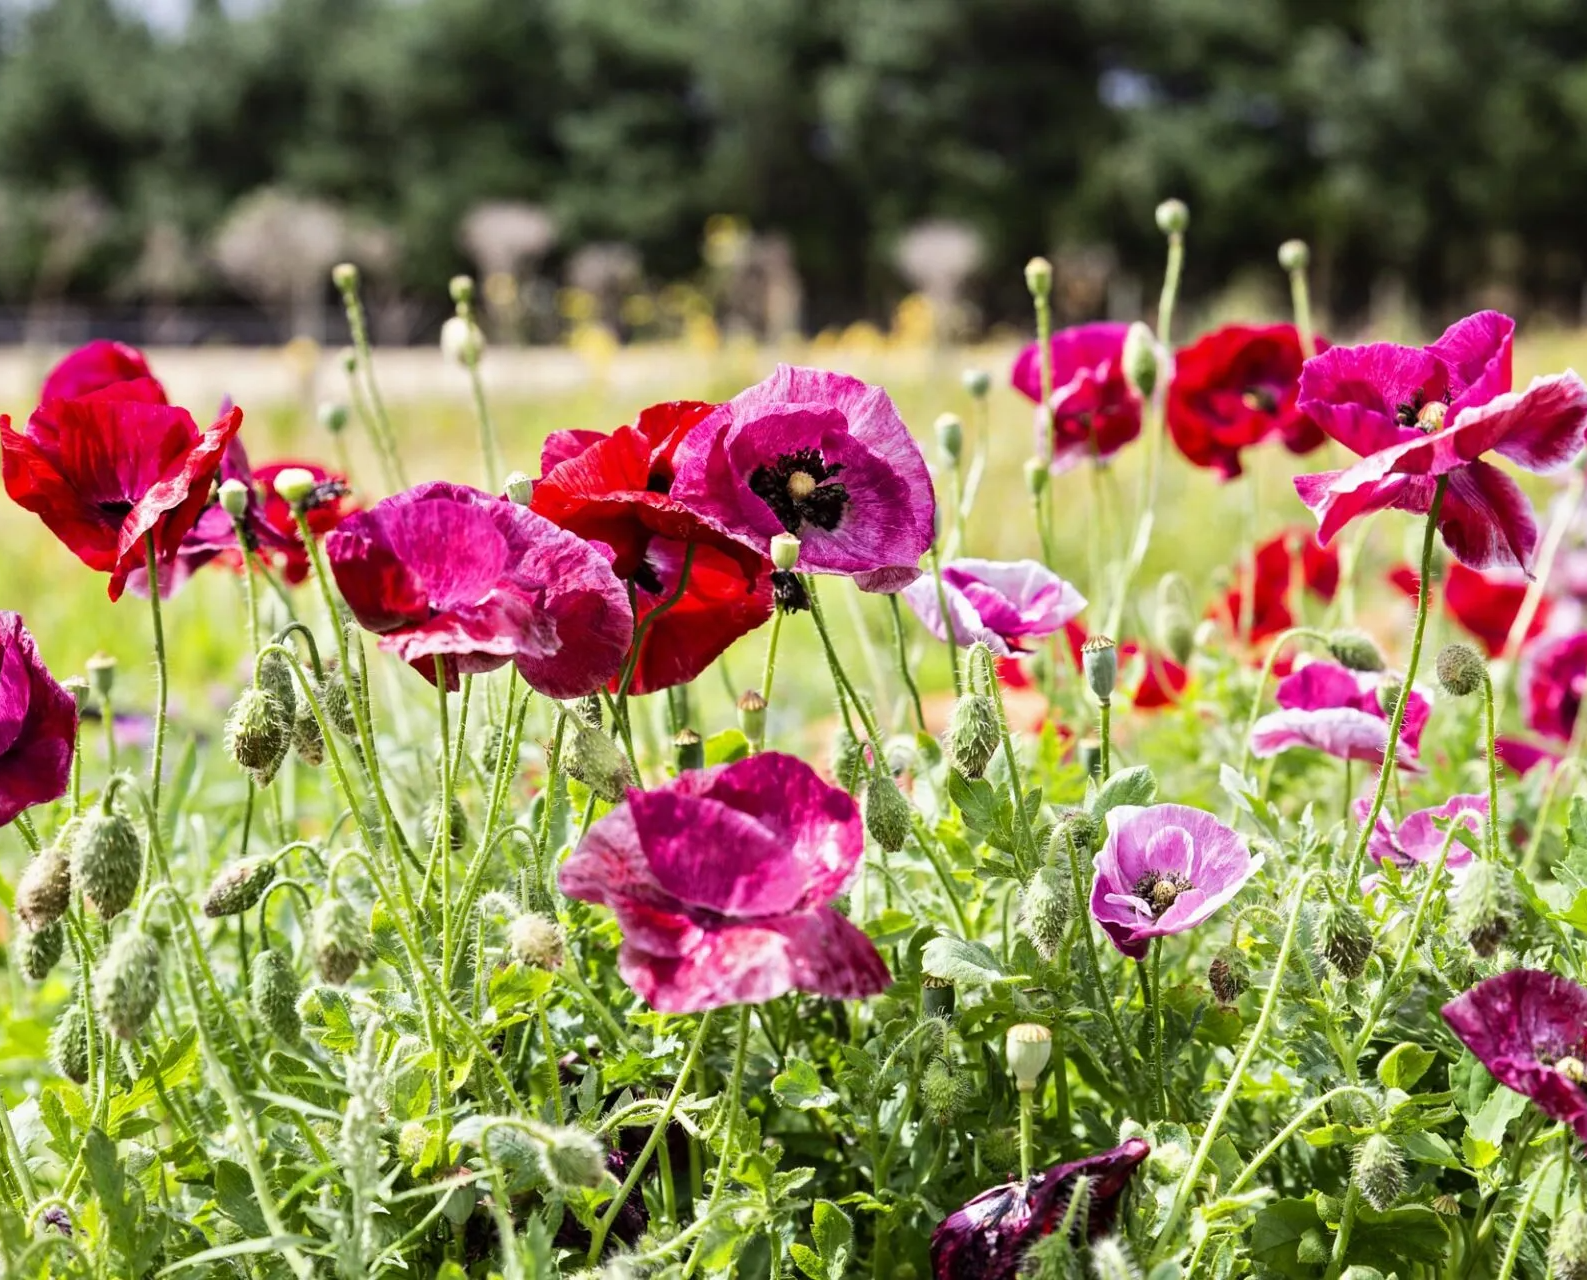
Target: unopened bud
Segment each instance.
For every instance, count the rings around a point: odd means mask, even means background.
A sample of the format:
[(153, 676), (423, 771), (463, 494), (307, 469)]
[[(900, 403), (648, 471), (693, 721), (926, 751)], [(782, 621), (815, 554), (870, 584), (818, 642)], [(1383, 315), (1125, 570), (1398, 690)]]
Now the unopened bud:
[(1375, 642), (1366, 633), (1350, 630), (1338, 630), (1329, 634), (1327, 641), (1328, 650), (1337, 662), (1351, 670), (1369, 673), (1379, 672), (1385, 670), (1385, 661)]
[(26, 978), (35, 982), (42, 982), (59, 962), (64, 951), (65, 931), (61, 922), (57, 921), (36, 930), (23, 927), (18, 930), (14, 946), (17, 966)]
[(440, 336), (440, 346), (444, 357), (456, 364), (467, 367), (477, 364), (485, 351), (485, 341), (483, 333), (477, 324), (469, 317), (454, 314), (443, 323)]
[(945, 1019), (952, 1018), (955, 1006), (955, 988), (953, 982), (949, 979), (928, 974), (922, 976), (921, 983), (922, 1012), (924, 1016)]
[(785, 572), (792, 572), (798, 563), (801, 547), (800, 539), (793, 534), (779, 533), (770, 539), (770, 556), (775, 569)]
[(702, 769), (705, 763), (704, 744), (699, 733), (686, 726), (675, 733), (673, 741), (674, 761), (677, 772)]
[[(459, 799), (453, 795), (448, 810), (447, 833), (450, 850), (454, 853), (460, 852), (468, 844), (469, 828), (467, 815)], [(426, 807), (421, 819), (421, 829), (426, 841), (433, 847), (441, 835), (441, 800), (437, 795)]]
[(544, 1165), (546, 1174), (553, 1187), (562, 1190), (599, 1188), (607, 1177), (605, 1145), (587, 1130), (572, 1126), (565, 1126), (553, 1130), (547, 1142)]
[(1051, 866), (1039, 867), (1023, 891), (1020, 907), (1019, 927), (1044, 961), (1051, 961), (1060, 949), (1074, 908), (1068, 872)]
[(325, 667), (324, 676), (319, 685), (319, 696), (327, 720), (335, 731), (348, 738), (354, 738), (357, 733), (356, 718), (352, 703), (353, 696), (361, 696), (361, 685), (356, 670), (346, 677), (334, 662), (328, 662)]
[(316, 968), (322, 980), (332, 986), (343, 985), (356, 973), (370, 953), (370, 940), (365, 922), (345, 899), (327, 897), (316, 909), (310, 921), (310, 946)]
[(504, 495), (516, 505), (526, 507), (530, 504), (532, 493), (532, 482), (530, 477), (522, 471), (514, 471), (507, 476), (504, 487)]
[(961, 419), (953, 413), (943, 413), (937, 419), (934, 428), (939, 453), (950, 468), (957, 468), (963, 449), (963, 427)]
[(1172, 607), (1159, 613), (1159, 642), (1176, 664), (1185, 666), (1194, 654), (1196, 645), (1195, 624), (1189, 613), (1179, 607)]
[(1470, 645), (1456, 642), (1445, 646), (1437, 656), (1435, 667), (1438, 680), (1445, 691), (1454, 697), (1465, 697), (1477, 692), (1483, 687), (1486, 670), (1486, 666), (1479, 654)]
[(1104, 705), (1110, 702), (1116, 685), (1117, 675), (1117, 651), (1113, 640), (1105, 635), (1097, 634), (1088, 638), (1082, 645), (1082, 664), (1085, 676), (1093, 694)]
[(290, 467), (284, 469), (275, 476), (274, 485), (276, 493), (296, 511), (312, 496), (316, 486), (315, 478), (311, 472), (303, 468)]
[(1091, 1247), (1091, 1264), (1096, 1280), (1140, 1280), (1141, 1272), (1128, 1245), (1121, 1237), (1112, 1236), (1096, 1241)]
[(350, 262), (343, 262), (336, 265), (332, 268), (331, 277), (334, 285), (344, 295), (350, 293), (358, 288), (360, 278), (358, 268)]
[(242, 913), (257, 905), (276, 875), (275, 857), (268, 855), (259, 855), (238, 860), (222, 868), (212, 880), (202, 904), (204, 916), (211, 918), (224, 918)]
[(453, 302), (460, 306), (467, 306), (473, 302), (475, 294), (475, 282), (471, 276), (464, 274), (460, 274), (452, 277), (449, 283), (449, 294)]
[(157, 1005), (160, 993), (160, 955), (156, 942), (139, 928), (132, 928), (118, 935), (103, 954), (95, 968), (93, 992), (96, 1012), (104, 1024), (124, 1041), (136, 1038)]
[(29, 929), (39, 930), (57, 922), (70, 904), (72, 880), (69, 859), (60, 846), (51, 846), (36, 854), (25, 867), (17, 883), (15, 894), (15, 906), (17, 914)]
[(1041, 458), (1033, 457), (1026, 459), (1023, 472), (1027, 490), (1032, 498), (1038, 498), (1044, 493), (1048, 486), (1050, 475), (1048, 466)]
[(79, 1084), (85, 1084), (89, 1077), (87, 1020), (80, 1002), (73, 1000), (66, 1004), (52, 1027), (48, 1043), (49, 1061), (62, 1076)]
[(1325, 909), (1316, 929), (1316, 945), (1319, 956), (1333, 966), (1346, 981), (1352, 981), (1362, 974), (1374, 950), (1374, 940), (1370, 924), (1357, 906), (1346, 902), (1331, 902)]
[(1143, 401), (1151, 398), (1159, 379), (1159, 358), (1155, 335), (1149, 326), (1139, 320), (1130, 324), (1127, 330), (1122, 352), (1122, 365), (1126, 380)]
[(1250, 985), (1250, 973), (1249, 966), (1244, 956), (1235, 946), (1225, 946), (1215, 955), (1209, 966), (1208, 973), (1209, 984), (1215, 997), (1221, 1005), (1232, 1005)]
[(764, 741), (767, 721), (767, 703), (759, 691), (750, 689), (740, 696), (737, 703), (738, 718), (741, 731), (750, 743), (758, 745)]
[(1397, 1145), (1385, 1134), (1377, 1133), (1369, 1137), (1355, 1149), (1352, 1178), (1363, 1199), (1377, 1212), (1386, 1212), (1398, 1201), (1404, 1189), (1406, 1174), (1404, 1160)]
[(219, 487), (219, 502), (223, 510), (236, 521), (242, 519), (246, 513), (249, 500), (249, 487), (235, 478), (224, 480)]
[(1037, 256), (1030, 259), (1023, 270), (1028, 290), (1033, 298), (1045, 298), (1050, 294), (1052, 286), (1053, 269), (1049, 260), (1044, 257)]
[(910, 828), (913, 811), (894, 780), (890, 771), (880, 767), (869, 780), (864, 800), (864, 819), (866, 830), (885, 852), (897, 852), (903, 848)]
[(102, 803), (83, 817), (74, 842), (72, 860), (75, 880), (84, 897), (103, 920), (113, 919), (131, 905), (142, 873), (143, 855), (142, 841), (131, 819), (123, 811)]
[(1491, 957), (1509, 935), (1524, 907), (1510, 870), (1486, 858), (1476, 858), (1469, 866), (1455, 902), (1451, 923), (1456, 932), (1464, 936), (1478, 956)]
[(925, 1113), (936, 1126), (944, 1126), (951, 1122), (961, 1109), (968, 1095), (967, 1083), (944, 1058), (935, 1058), (927, 1067), (921, 1078), (920, 1094)]
[(1554, 1227), (1549, 1246), (1549, 1257), (1556, 1280), (1587, 1280), (1587, 1209), (1573, 1208), (1562, 1215)]
[(102, 702), (108, 700), (113, 690), (118, 663), (115, 657), (101, 651), (96, 653), (87, 660), (85, 669), (89, 679)]
[(1171, 198), (1160, 203), (1156, 208), (1155, 217), (1156, 224), (1162, 233), (1170, 236), (1183, 234), (1188, 227), (1189, 211), (1184, 201), (1176, 198)]
[(317, 415), (321, 427), (334, 435), (339, 434), (346, 428), (349, 418), (347, 405), (334, 401), (325, 401), (318, 406)]
[(301, 1034), (301, 1020), (297, 1005), (302, 986), (289, 958), (279, 950), (267, 948), (254, 959), (250, 981), (250, 1005), (262, 1024), (280, 1039), (288, 1043), (295, 1043)]
[(224, 727), (224, 739), (227, 752), (239, 766), (251, 774), (258, 785), (267, 786), (274, 778), (291, 744), (292, 724), (278, 699), (262, 687), (249, 685), (244, 690), (231, 710)]
[(1009, 1070), (1014, 1077), (1017, 1088), (1024, 1092), (1034, 1090), (1037, 1080), (1050, 1061), (1052, 1050), (1052, 1035), (1048, 1028), (1039, 1024), (1021, 1023), (1010, 1027), (1006, 1033), (1005, 1048)]
[(300, 705), (293, 724), (292, 747), (301, 763), (311, 768), (318, 768), (326, 759), (326, 749), (322, 730), (309, 704), (304, 700)]
[(573, 740), (564, 762), (567, 773), (602, 799), (613, 804), (619, 803), (634, 780), (629, 762), (613, 740), (604, 733), (581, 724), (576, 727)]
[(1309, 248), (1305, 241), (1298, 239), (1290, 239), (1282, 243), (1278, 250), (1278, 262), (1282, 269), (1289, 273), (1305, 271), (1309, 265)]
[(976, 399), (986, 398), (990, 390), (991, 380), (990, 374), (986, 370), (978, 368), (966, 368), (961, 375), (961, 382), (966, 392)]
[(1000, 744), (1000, 727), (994, 701), (986, 695), (969, 691), (957, 699), (952, 710), (947, 736), (948, 753), (951, 764), (968, 779), (981, 778)]
[(1082, 807), (1071, 806), (1058, 809), (1048, 851), (1048, 863), (1068, 867), (1070, 843), (1083, 861), (1091, 858), (1099, 831), (1096, 819)]
[(527, 967), (555, 971), (563, 965), (565, 948), (564, 936), (560, 925), (549, 916), (536, 912), (525, 912), (514, 919), (507, 929), (508, 948), (515, 961)]

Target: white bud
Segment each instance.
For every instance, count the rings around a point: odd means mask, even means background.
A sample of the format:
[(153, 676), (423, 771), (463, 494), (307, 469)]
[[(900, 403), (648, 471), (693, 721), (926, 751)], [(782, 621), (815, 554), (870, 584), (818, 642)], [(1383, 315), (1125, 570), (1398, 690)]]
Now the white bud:
[(483, 355), (485, 347), (484, 335), (477, 324), (467, 317), (454, 315), (443, 324), (440, 337), (440, 346), (445, 358), (454, 363), (466, 367), (476, 364)]
[(799, 538), (790, 533), (782, 533), (772, 537), (770, 544), (770, 555), (775, 568), (785, 572), (793, 570), (798, 561), (801, 545)]
[(234, 519), (241, 519), (246, 513), (249, 495), (247, 485), (234, 478), (223, 481), (219, 488), (219, 502), (223, 510)]
[(295, 508), (307, 500), (317, 485), (312, 473), (302, 468), (286, 468), (277, 474), (274, 483), (276, 493)]

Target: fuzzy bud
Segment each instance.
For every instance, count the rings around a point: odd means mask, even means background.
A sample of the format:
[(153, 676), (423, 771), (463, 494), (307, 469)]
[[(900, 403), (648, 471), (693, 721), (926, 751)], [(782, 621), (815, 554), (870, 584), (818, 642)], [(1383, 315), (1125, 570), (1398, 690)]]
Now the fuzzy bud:
[(1375, 642), (1363, 632), (1348, 630), (1338, 630), (1329, 634), (1327, 642), (1328, 651), (1339, 664), (1353, 671), (1369, 673), (1382, 672), (1385, 668), (1385, 662), (1382, 654)]
[(356, 265), (349, 262), (342, 262), (332, 268), (331, 276), (334, 286), (344, 295), (354, 292), (359, 286), (360, 274)]
[(117, 936), (101, 957), (94, 974), (93, 994), (96, 1014), (122, 1040), (134, 1040), (152, 1013), (160, 996), (160, 958), (158, 946), (150, 936), (135, 927)]
[(1456, 642), (1446, 645), (1437, 655), (1435, 667), (1438, 680), (1443, 689), (1452, 696), (1465, 697), (1477, 692), (1483, 687), (1486, 671), (1485, 663), (1475, 649), (1464, 643)]
[(444, 357), (453, 363), (465, 367), (475, 366), (482, 357), (485, 349), (484, 333), (471, 318), (455, 314), (443, 323), (440, 334), (440, 346)]
[(1209, 966), (1208, 979), (1214, 996), (1221, 1005), (1232, 1005), (1250, 986), (1250, 969), (1245, 957), (1235, 946), (1225, 946), (1214, 957)]
[(1399, 700), (1403, 687), (1403, 679), (1397, 675), (1389, 675), (1382, 680), (1377, 689), (1377, 699), (1380, 709), (1385, 716), (1392, 716)]
[(682, 773), (687, 771), (703, 769), (705, 761), (703, 740), (697, 731), (685, 726), (674, 735), (673, 741), (674, 761), (677, 772)]
[(775, 569), (784, 572), (793, 572), (800, 556), (801, 544), (799, 538), (792, 534), (784, 532), (773, 536), (770, 541), (770, 556)]
[(1460, 888), (1451, 917), (1452, 928), (1465, 937), (1478, 956), (1491, 957), (1509, 935), (1513, 925), (1522, 912), (1523, 905), (1511, 871), (1485, 858), (1473, 859)]
[(956, 1073), (949, 1062), (937, 1057), (927, 1067), (921, 1078), (920, 1095), (925, 1112), (932, 1123), (940, 1127), (949, 1124), (964, 1105), (968, 1091), (967, 1085), (962, 1076)]
[(1018, 1089), (1025, 1091), (1034, 1090), (1038, 1079), (1050, 1061), (1052, 1050), (1052, 1035), (1048, 1028), (1039, 1024), (1021, 1023), (1008, 1028), (1005, 1039), (1005, 1048), (1008, 1066)]
[(420, 1120), (409, 1120), (403, 1124), (399, 1132), (396, 1149), (399, 1161), (411, 1170), (417, 1168), (423, 1159), (429, 1140), (430, 1128)]
[(249, 910), (257, 904), (276, 875), (275, 859), (270, 855), (259, 855), (234, 861), (222, 868), (212, 880), (201, 905), (205, 916), (211, 918), (230, 917)]
[(1554, 1227), (1549, 1246), (1549, 1257), (1556, 1280), (1587, 1280), (1587, 1210), (1573, 1208), (1562, 1215)]
[(1086, 679), (1095, 697), (1104, 705), (1109, 704), (1116, 685), (1118, 664), (1115, 642), (1105, 635), (1098, 634), (1089, 637), (1082, 645), (1082, 665)]
[(1357, 906), (1346, 902), (1332, 902), (1323, 912), (1316, 929), (1317, 955), (1332, 965), (1346, 981), (1353, 981), (1362, 974), (1374, 950), (1374, 941), (1370, 924)]
[[(451, 799), (447, 829), (449, 847), (452, 853), (460, 852), (468, 844), (469, 826), (467, 815), (459, 799), (454, 795)], [(441, 820), (441, 799), (436, 795), (426, 807), (421, 818), (421, 828), (425, 841), (433, 847), (440, 836)]]
[(261, 686), (250, 686), (245, 689), (232, 708), (224, 727), (225, 746), (228, 753), (238, 765), (249, 772), (260, 786), (267, 786), (273, 779), (291, 744), (292, 724), (279, 700)]
[(991, 698), (983, 694), (967, 692), (955, 701), (947, 734), (948, 754), (952, 765), (967, 778), (981, 778), (1000, 744), (1000, 728), (995, 705)]
[(274, 652), (265, 655), (258, 665), (258, 684), (277, 700), (288, 723), (292, 722), (297, 716), (300, 701), (292, 663), (280, 653)]
[(471, 305), (475, 295), (475, 282), (471, 276), (464, 274), (452, 276), (448, 286), (450, 299), (459, 307)]
[(14, 946), (17, 966), (30, 981), (42, 982), (60, 960), (64, 951), (65, 931), (59, 920), (37, 930), (22, 927), (18, 930)]
[(526, 507), (530, 504), (533, 484), (531, 479), (524, 471), (513, 471), (506, 479), (504, 486), (504, 495), (516, 505)]
[(277, 495), (289, 504), (294, 511), (300, 510), (313, 494), (316, 487), (315, 476), (304, 468), (290, 467), (282, 470), (275, 476), (274, 487)]
[(1355, 1148), (1352, 1177), (1363, 1199), (1377, 1212), (1386, 1212), (1397, 1202), (1404, 1189), (1406, 1174), (1404, 1161), (1398, 1146), (1387, 1136), (1380, 1133), (1372, 1135)]
[(334, 663), (327, 663), (319, 688), (320, 701), (327, 719), (334, 730), (347, 738), (356, 738), (357, 726), (351, 698), (361, 695), (361, 688), (356, 671), (349, 677), (344, 675)]
[(62, 1009), (51, 1030), (48, 1043), (48, 1051), (50, 1062), (60, 1075), (78, 1084), (85, 1084), (89, 1077), (87, 1021), (80, 1002), (73, 1000)]
[(581, 724), (577, 726), (571, 746), (564, 759), (564, 766), (568, 775), (582, 783), (603, 800), (613, 804), (621, 802), (627, 789), (634, 781), (629, 762), (613, 740), (604, 733)]
[(1052, 263), (1044, 257), (1037, 256), (1030, 259), (1024, 269), (1024, 276), (1027, 288), (1033, 298), (1046, 298), (1051, 294), (1053, 273)]
[(291, 742), (292, 748), (300, 762), (311, 768), (318, 768), (324, 763), (326, 756), (326, 746), (321, 727), (306, 699), (299, 703), (297, 714), (294, 720)]
[(851, 789), (862, 772), (864, 763), (864, 750), (860, 742), (848, 729), (840, 727), (833, 732), (829, 765), (832, 775), (844, 789)]
[(85, 670), (89, 679), (102, 702), (108, 701), (113, 690), (118, 663), (114, 656), (99, 651), (90, 657), (85, 664)]
[(1043, 960), (1051, 961), (1061, 946), (1066, 928), (1074, 913), (1074, 905), (1068, 875), (1051, 866), (1043, 866), (1037, 870), (1023, 891), (1018, 924)]
[(1056, 865), (1065, 866), (1069, 864), (1069, 846), (1071, 842), (1083, 861), (1089, 860), (1092, 855), (1099, 830), (1095, 818), (1084, 809), (1077, 806), (1070, 806), (1058, 810), (1048, 850), (1048, 862)]
[(1027, 491), (1033, 499), (1040, 497), (1047, 489), (1050, 478), (1048, 465), (1041, 458), (1032, 457), (1025, 460), (1023, 472)]
[(1305, 241), (1298, 239), (1291, 239), (1282, 243), (1277, 254), (1279, 265), (1285, 272), (1292, 273), (1304, 271), (1309, 267), (1309, 247)]
[(1181, 199), (1171, 198), (1160, 203), (1155, 210), (1155, 220), (1158, 228), (1165, 236), (1181, 235), (1188, 229), (1189, 213), (1188, 206)]
[(354, 976), (369, 955), (370, 945), (366, 924), (348, 902), (339, 898), (326, 898), (316, 909), (311, 919), (310, 932), (310, 945), (316, 968), (323, 981), (332, 986), (343, 985)]
[(549, 1136), (544, 1157), (545, 1172), (553, 1186), (560, 1189), (593, 1189), (601, 1186), (607, 1175), (606, 1163), (607, 1153), (601, 1141), (586, 1130), (571, 1125), (554, 1129)]
[(885, 852), (897, 852), (903, 848), (911, 825), (912, 809), (887, 769), (878, 769), (869, 780), (864, 799), (864, 819), (866, 830)]
[(234, 477), (221, 483), (218, 492), (219, 505), (234, 520), (240, 520), (245, 516), (249, 501), (249, 487)]
[(38, 930), (56, 922), (65, 912), (70, 902), (72, 880), (69, 859), (58, 845), (44, 849), (31, 859), (18, 880), (15, 893), (15, 906), (17, 914), (28, 928)]
[(508, 948), (514, 960), (526, 967), (555, 971), (563, 965), (565, 942), (561, 926), (551, 917), (535, 912), (525, 912), (514, 919), (507, 929)]
[(597, 730), (603, 727), (604, 715), (599, 695), (589, 695), (575, 700), (570, 705), (570, 710), (575, 717), (589, 727)]
[(962, 456), (964, 437), (962, 421), (957, 415), (950, 413), (943, 413), (935, 420), (934, 429), (939, 454), (950, 469), (956, 469)]
[(927, 974), (921, 978), (922, 1011), (924, 1016), (945, 1019), (952, 1018), (956, 1001), (956, 992), (953, 982), (949, 979)]
[(1144, 322), (1134, 321), (1128, 327), (1122, 351), (1122, 365), (1126, 380), (1142, 400), (1150, 400), (1160, 377), (1159, 356), (1154, 333)]
[(1091, 1246), (1092, 1270), (1097, 1280), (1140, 1280), (1141, 1273), (1127, 1245), (1121, 1237), (1107, 1237), (1098, 1241)]
[(737, 711), (740, 728), (746, 738), (750, 743), (758, 745), (764, 741), (767, 721), (767, 703), (759, 691), (751, 689), (740, 696), (737, 703)]
[(961, 375), (961, 382), (966, 392), (974, 398), (979, 399), (986, 397), (989, 393), (991, 382), (990, 374), (986, 370), (977, 368), (966, 368)]
[(77, 831), (73, 849), (73, 875), (83, 895), (102, 919), (111, 920), (131, 905), (142, 874), (143, 848), (137, 829), (126, 814), (117, 809), (102, 804), (84, 816)]
[(250, 1005), (261, 1023), (280, 1039), (288, 1043), (295, 1043), (301, 1034), (301, 1020), (297, 1006), (301, 985), (289, 957), (275, 948), (267, 948), (254, 959), (250, 982)]
[(349, 420), (349, 413), (346, 405), (336, 401), (325, 401), (318, 406), (317, 415), (320, 426), (333, 435), (339, 435), (346, 427)]

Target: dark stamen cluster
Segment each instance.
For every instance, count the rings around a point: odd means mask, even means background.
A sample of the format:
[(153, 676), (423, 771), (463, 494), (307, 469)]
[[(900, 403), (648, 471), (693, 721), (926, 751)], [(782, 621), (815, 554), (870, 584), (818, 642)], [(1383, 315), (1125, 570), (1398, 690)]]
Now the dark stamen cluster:
[(836, 528), (849, 502), (849, 496), (843, 483), (825, 483), (843, 470), (843, 464), (826, 465), (818, 449), (808, 448), (779, 456), (774, 465), (758, 465), (749, 477), (749, 488), (768, 505), (785, 530), (796, 535), (805, 522), (829, 532)]
[(1132, 888), (1133, 895), (1145, 901), (1149, 906), (1155, 919), (1161, 916), (1174, 904), (1180, 894), (1193, 887), (1190, 881), (1182, 875), (1148, 872), (1138, 879)]
[(809, 598), (805, 588), (797, 573), (790, 571), (774, 570), (771, 576), (771, 580), (775, 605), (785, 613), (793, 613), (810, 609)]

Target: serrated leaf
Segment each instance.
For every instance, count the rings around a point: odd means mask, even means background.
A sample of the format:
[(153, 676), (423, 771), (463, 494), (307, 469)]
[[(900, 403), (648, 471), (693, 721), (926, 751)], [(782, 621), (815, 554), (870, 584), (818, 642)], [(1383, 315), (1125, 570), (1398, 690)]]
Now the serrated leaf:
[(972, 833), (983, 834), (997, 826), (998, 803), (996, 794), (990, 782), (983, 778), (971, 780), (966, 778), (955, 768), (948, 772), (947, 787), (950, 798), (960, 811), (966, 826)]
[(1436, 1060), (1437, 1054), (1411, 1042), (1401, 1042), (1380, 1061), (1377, 1071), (1378, 1080), (1387, 1088), (1410, 1091)]
[(971, 986), (984, 986), (1004, 979), (1006, 975), (992, 952), (982, 944), (948, 936), (933, 938), (922, 951), (922, 968), (928, 975)]
[(796, 1242), (789, 1245), (789, 1254), (800, 1271), (811, 1280), (829, 1280), (825, 1263), (816, 1251), (808, 1246)]
[(830, 1107), (839, 1100), (838, 1094), (827, 1086), (814, 1066), (806, 1060), (796, 1059), (789, 1063), (788, 1069), (776, 1076), (772, 1082), (772, 1090), (781, 1105), (799, 1110), (808, 1110)]
[(1102, 786), (1093, 805), (1093, 815), (1099, 822), (1112, 809), (1124, 806), (1145, 806), (1151, 804), (1157, 793), (1157, 781), (1151, 769), (1143, 764), (1113, 773)]

